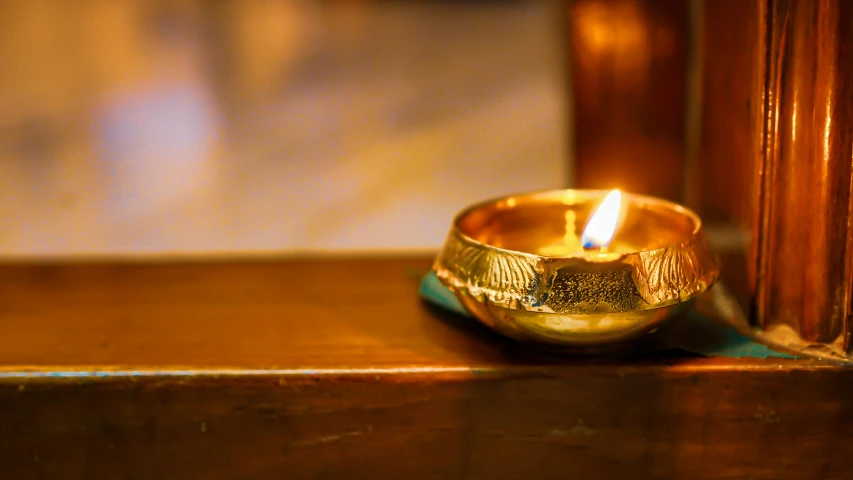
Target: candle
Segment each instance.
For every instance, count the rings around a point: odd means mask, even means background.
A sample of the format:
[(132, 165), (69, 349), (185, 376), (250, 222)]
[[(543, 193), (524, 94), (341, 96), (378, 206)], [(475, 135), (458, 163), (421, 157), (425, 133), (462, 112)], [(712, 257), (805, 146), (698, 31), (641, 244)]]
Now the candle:
[[(458, 214), (434, 267), (437, 277), (456, 294), (462, 304), (479, 320), (507, 336), (544, 345), (575, 350), (598, 349), (625, 341), (657, 328), (660, 323), (684, 311), (692, 298), (708, 289), (718, 279), (718, 268), (710, 252), (699, 216), (684, 207), (661, 199), (612, 191), (578, 190), (558, 190), (517, 195), (474, 205)], [(577, 234), (581, 222), (585, 223), (582, 233)]]
[(585, 250), (600, 250), (605, 253), (615, 234), (618, 220), (620, 216), (621, 206), (621, 193), (618, 189), (610, 192), (605, 198), (591, 217), (584, 230), (581, 240), (582, 245)]
[(624, 212), (621, 192), (616, 189), (609, 192), (590, 217), (580, 237), (576, 234), (576, 214), (574, 210), (567, 210), (565, 216), (565, 236), (557, 243), (542, 247), (537, 253), (544, 256), (557, 257), (583, 257), (600, 260), (614, 257), (608, 253), (618, 254), (628, 252), (633, 249), (623, 243), (618, 243), (610, 247), (616, 233), (620, 219), (624, 218)]

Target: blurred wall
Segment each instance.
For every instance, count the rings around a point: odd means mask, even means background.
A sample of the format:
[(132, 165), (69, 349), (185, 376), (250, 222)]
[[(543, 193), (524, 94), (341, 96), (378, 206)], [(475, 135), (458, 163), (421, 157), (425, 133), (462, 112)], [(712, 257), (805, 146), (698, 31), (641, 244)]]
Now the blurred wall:
[(0, 257), (31, 256), (337, 251), (343, 250), (431, 249), (441, 244), (453, 213), (473, 201), (515, 191), (561, 187), (568, 183), (563, 62), (558, 44), (560, 21), (557, 4), (548, 0), (487, 2), (253, 1), (112, 1), (11, 0), (0, 7)]

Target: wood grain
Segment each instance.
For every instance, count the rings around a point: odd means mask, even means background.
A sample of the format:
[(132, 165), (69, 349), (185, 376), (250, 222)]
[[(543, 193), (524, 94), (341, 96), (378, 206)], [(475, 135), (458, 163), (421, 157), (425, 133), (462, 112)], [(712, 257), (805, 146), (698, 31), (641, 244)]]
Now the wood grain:
[(615, 188), (677, 200), (681, 198), (684, 189), (688, 45), (689, 41), (689, 21), (688, 2), (683, 0), (575, 0), (569, 3), (568, 11), (571, 89), (574, 101), (574, 147), (577, 185), (582, 188)]
[(668, 355), (633, 360), (561, 358), (534, 353), (497, 336), (469, 320), (423, 305), (415, 292), (419, 277), (429, 266), (430, 258), (364, 258), (129, 264), (4, 265), (0, 267), (0, 453), (4, 478), (507, 478), (567, 478), (746, 478), (755, 479), (850, 478), (853, 428), (853, 370), (809, 360), (710, 359)]
[(13, 385), (0, 385), (0, 452), (5, 478), (437, 478), (567, 478), (643, 478), (754, 479), (851, 478), (853, 408), (845, 400), (853, 391), (851, 375), (845, 371), (722, 368), (715, 370), (663, 369), (658, 372), (575, 368), (484, 375), (467, 380), (433, 375), (400, 376), (269, 376), (228, 379), (207, 377), (169, 381), (151, 379), (27, 384), (23, 391)]

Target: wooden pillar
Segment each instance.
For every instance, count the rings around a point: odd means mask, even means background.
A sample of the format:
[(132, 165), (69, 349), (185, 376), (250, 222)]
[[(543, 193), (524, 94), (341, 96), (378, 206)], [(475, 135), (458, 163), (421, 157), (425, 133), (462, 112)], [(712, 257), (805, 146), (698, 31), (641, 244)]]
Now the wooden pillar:
[(689, 2), (685, 0), (572, 0), (568, 8), (571, 84), (574, 107), (574, 160), (576, 184), (582, 188), (617, 188), (677, 200), (682, 196), (685, 167), (685, 133), (689, 31)]
[(722, 259), (724, 280), (734, 294), (745, 311), (753, 311), (756, 291), (756, 266), (761, 172), (763, 167), (763, 151), (765, 68), (766, 0), (721, 0), (701, 2), (701, 47), (698, 53), (701, 58), (701, 116), (700, 139), (690, 206), (700, 213), (706, 224), (722, 227), (727, 236), (736, 238)]
[(768, 54), (766, 94), (767, 102), (762, 189), (759, 224), (758, 274), (762, 277), (756, 307), (760, 326), (769, 331), (784, 326), (791, 328), (804, 340), (849, 351), (848, 322), (850, 310), (852, 244), (851, 239), (851, 160), (853, 156), (853, 37), (853, 3), (839, 0), (811, 0), (805, 1), (773, 2), (768, 10)]
[[(729, 225), (745, 239), (742, 254), (726, 254), (724, 277), (749, 313), (752, 326), (761, 338), (793, 348), (838, 356), (851, 356), (850, 336), (853, 324), (853, 196), (851, 190), (853, 155), (853, 2), (843, 0), (573, 0), (569, 5), (571, 75), (574, 104), (574, 129), (576, 184), (585, 188), (618, 188), (689, 202), (710, 225)], [(691, 156), (690, 138), (699, 138), (695, 157)], [(691, 72), (698, 75), (698, 84), (691, 83)]]
[(766, 340), (802, 350), (840, 356), (849, 356), (853, 289), (853, 209), (851, 205), (851, 165), (853, 161), (853, 2), (841, 0), (717, 0), (704, 2), (704, 14), (702, 154), (697, 172), (698, 210), (707, 219), (734, 221), (748, 234), (751, 244), (745, 256), (752, 325)]

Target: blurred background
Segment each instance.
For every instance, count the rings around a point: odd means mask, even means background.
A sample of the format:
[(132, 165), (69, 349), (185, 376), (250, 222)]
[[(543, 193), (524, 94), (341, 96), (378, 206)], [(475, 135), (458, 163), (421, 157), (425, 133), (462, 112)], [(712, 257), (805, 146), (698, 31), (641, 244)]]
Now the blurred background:
[(8, 0), (0, 8), (0, 257), (198, 254), (222, 253), (432, 250), (441, 244), (454, 212), (474, 201), (517, 191), (564, 187), (571, 183), (567, 97), (560, 2), (548, 0), (508, 1), (267, 1), (135, 0), (103, 2), (47, 0)]

